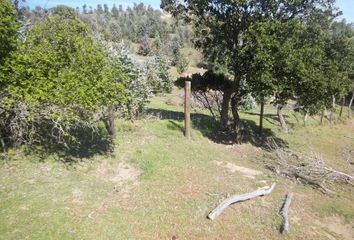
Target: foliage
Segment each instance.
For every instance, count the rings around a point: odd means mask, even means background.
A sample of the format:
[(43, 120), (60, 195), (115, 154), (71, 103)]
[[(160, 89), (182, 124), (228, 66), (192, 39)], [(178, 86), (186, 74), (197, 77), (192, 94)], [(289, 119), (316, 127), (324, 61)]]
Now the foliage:
[(122, 65), (123, 72), (127, 74), (127, 79), (124, 84), (126, 91), (126, 96), (127, 100), (125, 105), (121, 106), (120, 111), (124, 117), (131, 119), (135, 119), (141, 111), (142, 112), (147, 103), (149, 102), (152, 95), (152, 91), (151, 86), (148, 82), (146, 70), (133, 58), (126, 47), (121, 45), (113, 44), (109, 52), (114, 55), (118, 57)]
[(179, 39), (180, 38), (174, 37), (171, 42), (170, 44), (171, 60), (171, 64), (172, 66), (176, 66), (180, 60), (181, 56), (181, 43)]
[(122, 6), (117, 7), (114, 5), (110, 11), (107, 6), (102, 9), (102, 5), (98, 5), (93, 14), (87, 14), (87, 11), (83, 11), (80, 15), (81, 19), (88, 24), (101, 35), (106, 35), (108, 40), (117, 40), (117, 35), (119, 40), (123, 38), (131, 41), (137, 43), (146, 36), (149, 38), (153, 38), (159, 35), (162, 38), (166, 38), (168, 25), (165, 21), (161, 19), (161, 12), (150, 7), (145, 6), (142, 2), (139, 4), (135, 4), (132, 8), (128, 7), (125, 11)]
[(149, 59), (146, 65), (146, 69), (147, 79), (148, 83), (154, 94), (164, 93), (168, 93), (171, 92), (173, 84), (172, 80), (169, 75), (168, 70), (169, 68), (167, 64), (165, 59), (159, 56), (154, 56), (150, 58)]
[[(315, 64), (304, 67), (302, 73), (306, 76), (300, 84), (297, 94), (299, 102), (303, 109), (311, 114), (317, 113), (326, 109), (332, 109), (334, 99), (339, 99), (347, 94), (351, 81), (350, 76), (351, 66), (354, 60), (354, 45), (350, 38), (351, 38), (350, 28), (339, 28), (340, 25), (344, 23), (325, 21), (324, 33), (316, 35), (322, 37), (320, 38), (314, 39), (312, 43), (312, 49), (317, 49), (322, 45), (317, 58), (312, 57), (315, 55), (309, 55), (310, 51), (302, 52), (302, 56), (307, 56)], [(306, 92), (302, 90), (306, 88)], [(316, 66), (312, 68), (311, 66)]]
[(64, 19), (74, 19), (78, 17), (76, 12), (75, 9), (72, 8), (65, 5), (58, 5), (50, 9), (49, 10), (50, 14), (52, 15), (59, 16)]
[[(232, 84), (228, 77), (223, 74), (214, 72), (209, 70), (202, 75), (198, 73), (188, 77), (180, 77), (175, 81), (175, 85), (180, 88), (183, 88), (186, 80), (191, 82), (191, 89), (194, 97), (201, 105), (209, 110), (214, 119), (218, 119), (218, 114), (222, 119), (224, 114), (228, 115), (228, 104), (229, 90)], [(222, 103), (227, 102), (226, 106)]]
[(189, 62), (185, 57), (181, 57), (177, 63), (176, 65), (177, 71), (180, 74), (182, 74), (188, 70)]
[(250, 110), (256, 108), (257, 104), (257, 103), (253, 96), (249, 94), (244, 97), (243, 98), (240, 103), (240, 109), (245, 110), (243, 111), (247, 110)]
[[(34, 25), (27, 35), (25, 43), (21, 44), (15, 58), (10, 61), (6, 68), (8, 77), (1, 80), (2, 90), (1, 106), (3, 113), (1, 120), (1, 130), (7, 137), (9, 142), (24, 143), (32, 143), (46, 141), (41, 134), (40, 128), (44, 126), (48, 129), (46, 136), (67, 145), (67, 141), (75, 141), (70, 132), (76, 128), (94, 128), (97, 121), (101, 119), (102, 108), (106, 106), (118, 106), (126, 102), (124, 83), (126, 77), (121, 68), (118, 60), (110, 59), (100, 46), (89, 37), (89, 31), (87, 26), (76, 19), (63, 19), (58, 16), (48, 17), (44, 23)], [(7, 124), (15, 126), (7, 129)]]
[(138, 54), (144, 56), (146, 56), (150, 54), (151, 50), (150, 44), (149, 40), (147, 36), (144, 36), (141, 40), (139, 47)]
[(284, 104), (287, 100), (296, 96), (300, 91), (309, 96), (308, 88), (300, 86), (303, 81), (314, 80), (320, 85), (325, 76), (328, 72), (318, 66), (328, 65), (327, 59), (322, 57), (325, 47), (323, 39), (325, 25), (321, 23), (334, 18), (333, 1), (329, 0), (297, 1), (291, 2), (283, 0), (255, 1), (215, 1), (199, 0), (185, 1), (163, 0), (161, 5), (163, 9), (178, 17), (190, 22), (194, 25), (196, 33), (195, 46), (201, 49), (206, 59), (219, 65), (228, 67), (226, 74), (233, 76), (231, 105), (234, 121), (234, 129), (238, 138), (239, 134), (240, 124), (238, 110), (239, 106), (245, 95), (252, 93), (256, 95), (261, 94), (265, 96), (275, 95), (275, 103)]
[[(17, 20), (17, 16), (15, 10), (7, 0), (1, 0), (0, 3), (0, 68), (3, 66), (6, 60), (9, 56), (12, 51), (16, 49), (17, 43), (19, 24)], [(2, 74), (0, 69), (0, 78), (4, 77)]]

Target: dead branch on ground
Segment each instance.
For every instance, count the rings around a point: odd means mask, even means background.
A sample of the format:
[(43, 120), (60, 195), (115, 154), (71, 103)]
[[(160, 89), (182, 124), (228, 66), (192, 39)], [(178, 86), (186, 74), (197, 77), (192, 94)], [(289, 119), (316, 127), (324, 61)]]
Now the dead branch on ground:
[(289, 219), (288, 215), (289, 209), (292, 199), (292, 193), (288, 193), (283, 205), (281, 212), (282, 218), (283, 216), (283, 224), (281, 229), (281, 233), (284, 234), (288, 234), (289, 230)]
[(291, 178), (297, 179), (306, 184), (312, 185), (320, 189), (325, 193), (332, 192), (324, 185), (327, 183), (342, 183), (349, 184), (353, 185), (354, 181), (354, 176), (337, 170), (330, 167), (325, 164), (321, 156), (317, 153), (313, 153), (310, 155), (305, 155), (291, 151), (291, 150), (278, 147), (274, 141), (270, 140), (268, 143), (268, 147), (273, 150), (274, 154), (271, 159), (267, 159), (266, 166), (270, 170), (279, 174), (284, 175)]
[(258, 189), (257, 190), (253, 192), (240, 195), (234, 195), (220, 203), (208, 216), (209, 219), (214, 220), (230, 205), (239, 202), (245, 201), (256, 197), (263, 196), (267, 195), (271, 193), (275, 186), (274, 182), (271, 187), (265, 187)]

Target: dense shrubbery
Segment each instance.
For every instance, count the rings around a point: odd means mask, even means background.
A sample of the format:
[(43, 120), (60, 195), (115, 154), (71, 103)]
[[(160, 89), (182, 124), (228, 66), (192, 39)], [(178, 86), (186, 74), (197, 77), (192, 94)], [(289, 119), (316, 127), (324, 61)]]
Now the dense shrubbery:
[(77, 128), (94, 128), (98, 120), (103, 120), (102, 109), (109, 106), (123, 105), (126, 101), (124, 84), (126, 77), (121, 67), (119, 59), (110, 59), (101, 46), (90, 38), (88, 27), (75, 18), (64, 18), (60, 16), (47, 17), (43, 23), (35, 24), (26, 35), (26, 41), (18, 44), (17, 50), (12, 52), (12, 57), (3, 68), (7, 76), (1, 79), (2, 86), (0, 103), (2, 108), (1, 125), (2, 136), (7, 142), (19, 144), (26, 143), (30, 144), (45, 141), (49, 139), (66, 144), (71, 141), (76, 141), (70, 133)]

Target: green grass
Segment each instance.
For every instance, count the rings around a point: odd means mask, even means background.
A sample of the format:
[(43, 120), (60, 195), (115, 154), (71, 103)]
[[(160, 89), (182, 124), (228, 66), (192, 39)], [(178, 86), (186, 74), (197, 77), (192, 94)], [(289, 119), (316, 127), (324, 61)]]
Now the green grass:
[[(194, 110), (204, 118), (193, 118), (192, 140), (187, 141), (182, 134), (183, 121), (174, 116), (184, 110), (182, 106), (165, 104), (169, 98), (181, 98), (177, 89), (173, 94), (154, 98), (148, 107), (166, 112), (165, 119), (150, 117), (132, 122), (118, 120), (117, 125), (118, 135), (114, 151), (106, 155), (96, 155), (88, 159), (82, 159), (70, 165), (61, 161), (59, 157), (53, 154), (44, 160), (33, 154), (27, 155), (20, 149), (9, 151), (9, 157), (0, 163), (0, 239), (170, 239), (175, 236), (179, 239), (260, 239), (285, 239), (279, 233), (281, 219), (278, 212), (287, 191), (294, 192), (294, 200), (290, 212), (291, 232), (287, 239), (330, 239), (315, 222), (334, 215), (348, 224), (354, 223), (353, 188), (344, 185), (329, 186), (337, 192), (332, 195), (325, 195), (309, 186), (305, 186), (275, 175), (263, 167), (264, 151), (250, 143), (239, 146), (232, 146), (215, 143), (212, 134), (218, 129), (205, 110)], [(308, 153), (316, 151), (321, 153), (326, 163), (343, 171), (350, 172), (348, 165), (339, 155), (344, 148), (354, 149), (353, 140), (344, 136), (353, 136), (354, 124), (350, 122), (343, 124), (318, 126), (317, 120), (311, 119), (308, 127), (302, 127), (302, 121), (297, 122), (291, 111), (286, 112), (292, 129), (287, 135), (280, 132), (278, 123), (272, 117), (276, 110), (271, 106), (267, 106), (266, 113), (270, 114), (264, 126), (277, 137), (285, 141), (291, 149)], [(276, 181), (277, 186), (271, 195), (231, 206), (215, 221), (207, 220), (206, 216), (220, 200), (231, 194), (248, 192)], [(117, 173), (117, 169), (122, 162), (132, 165), (141, 172), (137, 179), (121, 182), (111, 181)], [(227, 168), (216, 165), (215, 161), (233, 164), (261, 171), (264, 174), (251, 178), (238, 172), (230, 172)], [(241, 113), (242, 119), (252, 128), (257, 126), (258, 117), (255, 110)]]

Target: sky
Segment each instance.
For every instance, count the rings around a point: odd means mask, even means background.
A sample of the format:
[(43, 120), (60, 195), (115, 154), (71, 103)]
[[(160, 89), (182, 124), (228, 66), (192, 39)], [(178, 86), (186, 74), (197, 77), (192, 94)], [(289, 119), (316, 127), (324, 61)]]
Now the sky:
[[(80, 8), (85, 4), (94, 7), (98, 4), (102, 4), (106, 3), (111, 7), (114, 3), (117, 6), (122, 5), (123, 7), (132, 6), (134, 2), (138, 3), (142, 2), (147, 5), (149, 5), (155, 8), (159, 8), (160, 4), (160, 0), (79, 0), (75, 1), (65, 0), (26, 0), (26, 2), (32, 9), (36, 6), (47, 7), (47, 8), (55, 6), (59, 4), (62, 4), (74, 7), (79, 6)], [(354, 22), (354, 0), (337, 0), (336, 4), (343, 13), (343, 16), (339, 18), (345, 18), (349, 22)]]

